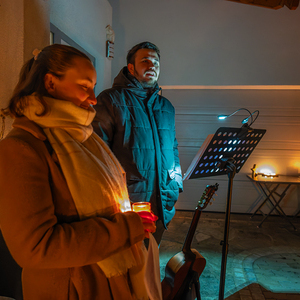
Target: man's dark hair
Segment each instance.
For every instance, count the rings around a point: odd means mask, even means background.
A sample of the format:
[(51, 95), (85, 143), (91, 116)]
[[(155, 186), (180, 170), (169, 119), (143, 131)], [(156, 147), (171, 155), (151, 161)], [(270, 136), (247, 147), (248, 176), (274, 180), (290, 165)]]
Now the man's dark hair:
[(160, 51), (158, 47), (154, 44), (149, 42), (143, 42), (136, 45), (129, 50), (127, 56), (127, 65), (130, 63), (134, 65), (135, 59), (135, 55), (138, 50), (143, 49), (150, 49), (154, 50), (157, 54), (160, 59)]

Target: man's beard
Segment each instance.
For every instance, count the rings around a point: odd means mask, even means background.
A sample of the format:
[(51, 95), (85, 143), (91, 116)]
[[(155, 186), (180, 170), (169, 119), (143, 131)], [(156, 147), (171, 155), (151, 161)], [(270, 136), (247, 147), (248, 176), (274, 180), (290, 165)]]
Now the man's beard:
[[(147, 89), (152, 88), (156, 85), (157, 81), (158, 80), (147, 80), (149, 81), (143, 80), (138, 80), (142, 86), (142, 87)], [(137, 70), (134, 70), (134, 75), (137, 80), (139, 78), (139, 74), (135, 71)]]
[(143, 88), (152, 88), (156, 85), (157, 81), (151, 82), (152, 83), (145, 81), (140, 81), (140, 85), (141, 84)]

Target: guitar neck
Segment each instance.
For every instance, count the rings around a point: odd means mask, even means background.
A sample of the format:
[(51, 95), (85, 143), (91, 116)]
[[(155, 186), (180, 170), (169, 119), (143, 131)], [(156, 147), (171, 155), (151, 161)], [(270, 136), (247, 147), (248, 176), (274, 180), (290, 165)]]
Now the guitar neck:
[(205, 209), (215, 192), (218, 188), (219, 184), (217, 183), (214, 185), (207, 186), (199, 201), (197, 206), (187, 235), (183, 246), (182, 251), (185, 253), (192, 253), (191, 250), (191, 245), (201, 214), (202, 210)]
[(184, 253), (191, 252), (191, 244), (197, 227), (199, 219), (200, 219), (201, 213), (201, 209), (200, 209), (197, 207), (194, 214), (191, 224), (189, 228), (189, 230), (184, 243), (182, 250)]

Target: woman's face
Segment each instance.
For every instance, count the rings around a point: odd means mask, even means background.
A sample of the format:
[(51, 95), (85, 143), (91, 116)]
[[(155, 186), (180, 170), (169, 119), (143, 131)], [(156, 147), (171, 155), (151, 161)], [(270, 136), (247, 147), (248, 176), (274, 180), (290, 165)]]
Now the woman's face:
[(80, 107), (87, 109), (91, 105), (95, 105), (97, 101), (93, 90), (96, 84), (97, 77), (95, 69), (90, 61), (84, 58), (78, 57), (73, 59), (74, 64), (73, 67), (69, 68), (61, 78), (57, 77), (53, 74), (47, 73), (44, 79), (46, 89), (51, 96), (57, 99), (69, 101)]

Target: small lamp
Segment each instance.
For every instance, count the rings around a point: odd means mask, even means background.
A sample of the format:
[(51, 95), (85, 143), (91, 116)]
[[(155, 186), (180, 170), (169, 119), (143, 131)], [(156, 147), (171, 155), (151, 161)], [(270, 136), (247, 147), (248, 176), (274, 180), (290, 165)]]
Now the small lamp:
[(255, 163), (251, 169), (252, 173), (252, 178), (254, 179), (259, 175), (263, 176), (265, 178), (269, 178), (271, 179), (275, 177), (279, 177), (279, 175), (275, 173), (270, 171), (271, 170), (263, 170), (263, 172), (256, 173), (256, 165)]
[[(241, 108), (228, 115), (219, 115), (218, 118), (219, 120), (223, 120), (229, 117), (230, 117), (240, 111), (243, 110), (247, 111), (249, 114), (249, 116), (243, 119), (241, 122), (243, 125), (244, 126), (251, 126), (257, 118), (259, 114), (259, 113), (258, 109), (251, 113), (248, 109), (244, 108)], [(254, 120), (253, 121), (253, 116), (256, 112), (256, 116)], [(248, 124), (249, 118), (251, 118), (251, 120), (250, 124)]]

